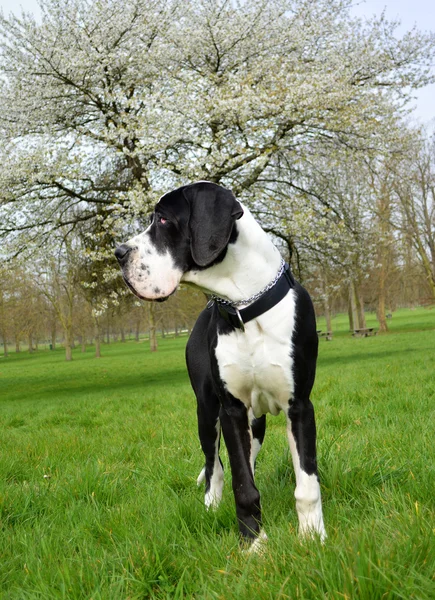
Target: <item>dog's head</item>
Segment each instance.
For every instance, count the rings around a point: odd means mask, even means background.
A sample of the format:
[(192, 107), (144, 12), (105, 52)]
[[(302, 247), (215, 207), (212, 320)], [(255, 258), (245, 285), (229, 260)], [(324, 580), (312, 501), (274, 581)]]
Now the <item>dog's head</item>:
[(115, 255), (121, 267), (124, 279), (129, 287), (138, 297), (148, 300), (164, 300), (175, 291), (184, 273), (194, 269), (204, 269), (222, 259), (229, 243), (235, 220), (243, 216), (243, 209), (230, 190), (209, 182), (199, 182), (181, 187), (164, 195), (156, 205), (150, 226), (142, 233), (122, 244), (115, 251)]

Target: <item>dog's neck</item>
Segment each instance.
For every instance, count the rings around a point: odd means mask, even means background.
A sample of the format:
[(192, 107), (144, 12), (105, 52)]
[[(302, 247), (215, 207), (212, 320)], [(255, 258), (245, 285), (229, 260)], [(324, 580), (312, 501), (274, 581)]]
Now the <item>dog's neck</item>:
[(249, 298), (267, 286), (276, 277), (281, 265), (281, 255), (268, 236), (263, 230), (246, 207), (243, 207), (245, 213), (236, 223), (238, 235), (236, 242), (228, 245), (227, 252), (223, 261), (204, 270), (193, 270), (183, 274), (182, 281), (198, 288), (208, 294), (212, 294), (234, 302), (238, 302)]

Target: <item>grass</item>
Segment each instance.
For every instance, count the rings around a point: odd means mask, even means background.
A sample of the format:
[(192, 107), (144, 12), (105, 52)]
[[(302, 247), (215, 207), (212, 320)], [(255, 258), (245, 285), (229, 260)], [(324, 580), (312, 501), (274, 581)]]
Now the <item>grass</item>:
[(194, 483), (203, 463), (196, 432), (195, 403), (184, 365), (184, 339), (161, 340), (158, 354), (150, 354), (146, 345), (133, 343), (105, 345), (102, 360), (76, 350), (73, 363), (65, 363), (63, 351), (13, 355), (0, 361), (0, 599), (64, 599), (217, 598), (364, 599), (435, 598), (435, 511), (434, 492), (435, 458), (435, 311), (424, 309), (395, 313), (390, 323), (393, 334), (353, 340), (345, 330), (345, 320), (337, 316), (334, 342), (321, 341), (318, 374), (313, 397), (317, 415), (319, 456), (325, 521), (329, 537), (323, 547), (317, 541), (299, 542), (293, 496), (294, 479), (286, 443), (284, 417), (269, 418), (265, 443), (258, 461), (257, 482), (262, 494), (264, 525), (269, 537), (266, 555), (248, 557), (240, 552), (227, 458), (223, 452), (226, 475), (225, 497), (218, 511), (207, 513), (203, 507), (203, 491)]

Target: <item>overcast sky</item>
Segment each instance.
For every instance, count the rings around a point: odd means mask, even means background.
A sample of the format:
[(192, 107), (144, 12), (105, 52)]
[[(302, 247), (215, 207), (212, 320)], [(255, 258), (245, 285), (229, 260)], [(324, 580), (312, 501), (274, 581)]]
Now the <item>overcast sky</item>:
[[(380, 14), (385, 7), (388, 19), (398, 19), (402, 22), (401, 32), (411, 29), (415, 24), (421, 31), (435, 31), (435, 0), (355, 0), (355, 5), (353, 11), (356, 16), (367, 17)], [(416, 92), (415, 109), (414, 113), (417, 121), (427, 122), (435, 118), (435, 84)], [(21, 8), (39, 15), (39, 8), (36, 0), (0, 0), (0, 6), (5, 14), (12, 12), (21, 13)]]

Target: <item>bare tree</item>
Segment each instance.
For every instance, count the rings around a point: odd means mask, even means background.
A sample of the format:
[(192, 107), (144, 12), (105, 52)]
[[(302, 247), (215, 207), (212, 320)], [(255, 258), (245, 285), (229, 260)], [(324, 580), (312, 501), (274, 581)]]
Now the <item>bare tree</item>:
[(429, 291), (433, 302), (435, 302), (435, 139), (427, 140), (419, 138), (418, 145), (414, 145), (408, 152), (407, 156), (396, 167), (396, 175), (394, 189), (400, 211), (403, 216), (401, 223), (396, 222), (396, 226), (405, 231), (413, 245), (425, 274)]

